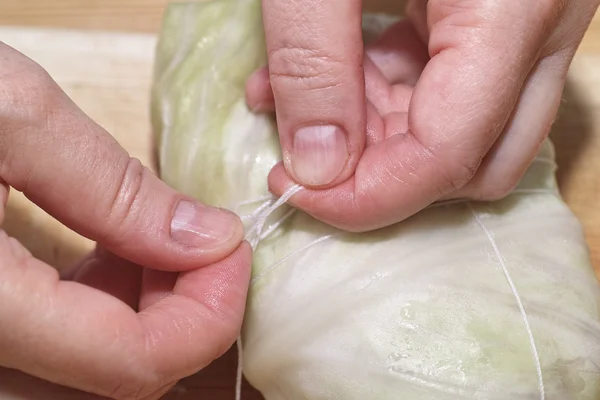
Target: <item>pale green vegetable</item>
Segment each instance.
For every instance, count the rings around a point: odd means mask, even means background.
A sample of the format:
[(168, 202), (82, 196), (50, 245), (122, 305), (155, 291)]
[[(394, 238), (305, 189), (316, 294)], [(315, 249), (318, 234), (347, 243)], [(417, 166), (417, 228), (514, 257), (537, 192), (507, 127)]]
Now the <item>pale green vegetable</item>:
[[(513, 194), (493, 204), (460, 202), (432, 207), (401, 223), (379, 231), (360, 234), (340, 232), (298, 211), (260, 244), (254, 256), (253, 277), (243, 331), (245, 377), (270, 400), (291, 399), (389, 400), (516, 399), (597, 400), (600, 396), (600, 287), (594, 276), (581, 226), (559, 195), (554, 176), (554, 150), (548, 141)], [(161, 174), (168, 183), (212, 205), (228, 207), (267, 195), (266, 174), (280, 158), (276, 128), (271, 119), (248, 112), (244, 102), (244, 78), (266, 61), (259, 1), (224, 0), (205, 4), (183, 4), (170, 6), (159, 46), (153, 108), (160, 153)], [(366, 24), (371, 38), (375, 27), (384, 27), (379, 17)], [(239, 209), (246, 213), (261, 203)], [(285, 209), (270, 219), (276, 222)]]
[(266, 50), (262, 30), (256, 30), (262, 25), (261, 6), (258, 1), (218, 1), (202, 3), (176, 4), (168, 8), (160, 41), (155, 70), (156, 82), (153, 97), (153, 121), (159, 144), (159, 165), (162, 177), (165, 181), (188, 193), (198, 195), (207, 203), (224, 205), (265, 194), (265, 177), (269, 170), (281, 158), (273, 119), (266, 116), (257, 116), (248, 110), (245, 103), (244, 90), (246, 79), (255, 70), (266, 63)]

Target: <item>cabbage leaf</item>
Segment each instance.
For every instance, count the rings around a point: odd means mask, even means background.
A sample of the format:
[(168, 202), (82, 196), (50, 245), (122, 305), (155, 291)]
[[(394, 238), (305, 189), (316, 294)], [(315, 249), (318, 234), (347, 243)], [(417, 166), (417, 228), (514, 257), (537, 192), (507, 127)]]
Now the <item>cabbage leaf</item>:
[[(261, 242), (255, 252), (251, 284), (243, 330), (245, 377), (269, 400), (292, 399), (386, 400), (463, 399), (568, 399), (595, 400), (600, 398), (600, 287), (594, 275), (581, 225), (560, 196), (555, 178), (554, 148), (548, 140), (516, 189), (503, 200), (490, 203), (458, 202), (435, 205), (400, 223), (374, 232), (354, 234), (336, 230), (298, 210)], [(243, 214), (252, 211), (268, 193), (266, 174), (281, 158), (276, 128), (273, 117), (253, 114), (244, 104), (245, 79), (257, 68), (267, 63), (259, 0), (220, 0), (211, 2), (173, 4), (168, 8), (158, 46), (152, 109), (162, 179), (174, 187), (211, 205), (232, 208)], [(386, 16), (365, 16), (365, 38), (373, 38), (393, 20)], [(272, 226), (288, 211), (284, 206), (268, 220)], [(248, 200), (257, 200), (254, 204), (239, 205)]]

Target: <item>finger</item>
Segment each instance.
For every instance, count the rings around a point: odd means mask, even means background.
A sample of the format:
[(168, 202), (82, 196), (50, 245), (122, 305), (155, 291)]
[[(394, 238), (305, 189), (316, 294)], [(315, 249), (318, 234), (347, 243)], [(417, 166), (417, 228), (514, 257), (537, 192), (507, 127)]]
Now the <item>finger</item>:
[[(296, 195), (290, 202), (319, 219), (344, 229), (361, 231), (375, 229), (404, 219), (444, 196), (464, 186), (473, 176), (485, 155), (499, 136), (514, 109), (526, 78), (534, 65), (548, 32), (556, 21), (556, 9), (548, 9), (548, 4), (526, 2), (517, 7), (500, 2), (475, 2), (472, 6), (460, 8), (445, 7), (435, 10), (431, 1), (432, 25), (429, 49), (432, 57), (413, 92), (408, 117), (409, 130), (406, 134), (396, 135), (365, 150), (352, 180), (329, 191), (310, 191)], [(279, 171), (274, 171), (270, 178), (271, 189), (278, 194), (290, 184)], [(533, 17), (542, 23), (533, 24), (529, 22)], [(508, 30), (505, 24), (512, 24)]]
[[(381, 116), (396, 112), (408, 112), (413, 90), (412, 86), (403, 83), (391, 84), (385, 74), (376, 63), (372, 61), (370, 57), (365, 57), (364, 64), (365, 75), (366, 95), (368, 102), (372, 104)], [(396, 68), (400, 69), (403, 67), (397, 63), (389, 63), (383, 67), (390, 69)]]
[(213, 262), (231, 253), (243, 239), (243, 229), (239, 218), (231, 213), (202, 205), (168, 187), (137, 160), (131, 158), (116, 140), (79, 110), (39, 66), (5, 45), (0, 45), (0, 54), (5, 58), (0, 67), (0, 175), (4, 180), (68, 226), (85, 236), (94, 240), (110, 251), (137, 264), (163, 269), (188, 269)]
[[(367, 55), (364, 60), (364, 70), (367, 100), (373, 104), (379, 113), (386, 114), (391, 110), (395, 110), (401, 102), (403, 110), (407, 111), (413, 88), (408, 85), (399, 83), (390, 87), (390, 80), (397, 78), (401, 81), (403, 78), (395, 72), (395, 68), (400, 71), (405, 70), (404, 66), (397, 64), (402, 62), (402, 58), (392, 55), (385, 59), (380, 52), (378, 61), (382, 62), (382, 67), (386, 70), (387, 76), (381, 70)], [(259, 70), (248, 80), (247, 103), (251, 109), (256, 112), (271, 112), (275, 111), (275, 106), (273, 98), (273, 94), (269, 83), (269, 78), (262, 72), (263, 70)], [(367, 103), (367, 121), (369, 121), (369, 103)], [(410, 77), (405, 79), (410, 81)]]
[(286, 171), (296, 181), (308, 187), (324, 187), (338, 184), (351, 176), (365, 144), (366, 114), (364, 79), (362, 64), (363, 55), (361, 2), (357, 0), (331, 0), (326, 2), (285, 0), (263, 0), (263, 13), (269, 60), (270, 81), (274, 95), (280, 139)]
[(393, 25), (384, 32), (381, 37), (371, 44), (366, 51), (367, 55), (384, 75), (387, 81), (391, 84), (401, 83), (414, 86), (418, 80), (423, 70), (429, 59), (426, 44), (421, 41), (411, 23), (407, 20), (402, 20)]
[[(369, 99), (369, 77), (370, 73), (367, 63), (372, 62), (379, 71), (377, 75), (382, 75), (387, 85), (400, 83), (414, 86), (423, 70), (429, 58), (426, 45), (419, 39), (414, 29), (407, 19), (394, 24), (383, 33), (381, 37), (376, 40), (367, 47), (364, 68), (364, 73), (367, 81), (366, 86), (367, 95)], [(275, 106), (272, 87), (270, 83), (268, 67), (264, 67), (252, 74), (248, 80), (246, 87), (246, 100), (248, 105), (253, 111), (262, 112), (268, 112), (275, 111)]]
[(74, 282), (59, 282), (55, 270), (26, 254), (23, 249), (4, 235), (0, 239), (0, 252), (3, 256), (0, 271), (4, 281), (17, 283), (0, 287), (0, 321), (11, 321), (0, 325), (0, 364), (49, 381), (116, 399), (154, 397), (178, 380), (194, 373), (208, 364), (232, 345), (239, 332), (243, 316), (250, 271), (250, 248), (245, 244), (227, 258), (216, 264), (181, 274), (171, 295), (138, 314), (122, 302), (105, 293)]
[(143, 311), (144, 310), (172, 294), (179, 275), (178, 273), (154, 270), (150, 269), (145, 269), (143, 272), (143, 276), (141, 289), (141, 293), (139, 301), (139, 309)]
[(489, 201), (501, 199), (510, 193), (519, 182), (536, 156), (541, 145), (548, 135), (556, 116), (560, 104), (572, 53), (571, 51), (547, 57), (540, 61), (533, 70), (525, 85), (514, 114), (508, 124), (505, 131), (487, 155), (474, 177), (462, 188), (455, 193), (449, 194), (448, 198), (466, 198)]
[(408, 111), (413, 88), (404, 84), (391, 85), (385, 76), (381, 71), (369, 57), (365, 57), (364, 64), (367, 102), (367, 140), (366, 145), (368, 147), (396, 134), (402, 133), (406, 133), (408, 126)]
[(120, 258), (100, 248), (98, 248), (83, 260), (81, 264), (73, 274), (71, 280), (104, 292), (122, 301), (134, 310), (137, 310), (140, 296), (140, 291), (142, 279), (142, 267)]
[(454, 196), (485, 200), (495, 200), (508, 195), (519, 182), (536, 155), (542, 142), (547, 136), (556, 117), (570, 64), (590, 22), (599, 4), (597, 0), (565, 9), (561, 16), (560, 23), (548, 39), (541, 58), (530, 74), (524, 87), (516, 109), (503, 134), (488, 154), (474, 178)]
[(268, 67), (263, 67), (251, 75), (248, 80), (246, 86), (246, 103), (250, 109), (256, 112), (269, 112), (275, 110), (275, 102), (269, 76), (269, 71)]
[[(172, 371), (186, 367), (187, 375), (191, 375), (225, 353), (233, 344), (239, 334), (244, 314), (247, 293), (250, 280), (251, 254), (250, 246), (244, 242), (236, 252), (223, 261), (209, 267), (181, 273), (173, 290), (173, 295), (158, 302), (141, 314), (143, 324), (156, 341), (151, 360), (163, 374), (168, 375)], [(181, 332), (181, 327), (187, 325), (192, 330), (192, 337)], [(171, 340), (182, 340), (178, 346), (172, 346)], [(167, 322), (179, 319), (181, 326)], [(167, 319), (161, 315), (165, 312), (172, 314)], [(201, 314), (195, 317), (194, 312)], [(203, 344), (199, 349), (198, 342)], [(199, 311), (198, 304), (203, 308)], [(181, 378), (172, 373), (173, 377)]]

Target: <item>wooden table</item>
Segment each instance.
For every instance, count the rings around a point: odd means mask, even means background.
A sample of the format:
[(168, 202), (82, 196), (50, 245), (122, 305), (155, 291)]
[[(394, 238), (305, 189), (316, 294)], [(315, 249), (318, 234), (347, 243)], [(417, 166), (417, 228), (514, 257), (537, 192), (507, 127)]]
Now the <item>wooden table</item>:
[[(150, 128), (148, 120), (148, 88), (151, 78), (152, 48), (167, 0), (0, 0), (0, 40), (19, 42), (24, 52), (40, 57), (40, 61), (71, 96), (88, 114), (111, 132), (133, 155), (150, 165)], [(563, 195), (584, 225), (594, 265), (600, 277), (600, 16), (596, 16), (571, 68), (563, 105), (552, 135), (556, 145), (559, 166), (558, 177)], [(93, 244), (69, 230), (38, 209), (20, 194), (12, 192), (3, 228), (11, 235), (22, 241), (37, 257), (61, 269), (66, 268), (90, 249)], [(233, 398), (234, 353), (230, 353), (202, 373), (183, 382), (188, 389), (175, 392), (168, 396), (169, 400), (202, 399), (221, 400)], [(0, 399), (50, 400), (47, 390), (55, 392), (53, 399), (70, 400), (90, 399), (94, 397), (43, 383), (23, 375), (0, 370)], [(371, 0), (366, 9), (392, 11), (400, 8), (398, 0)], [(68, 33), (37, 32), (34, 28), (65, 28), (76, 30)], [(248, 390), (243, 400), (255, 400), (260, 397)], [(76, 61), (67, 63), (63, 57)]]

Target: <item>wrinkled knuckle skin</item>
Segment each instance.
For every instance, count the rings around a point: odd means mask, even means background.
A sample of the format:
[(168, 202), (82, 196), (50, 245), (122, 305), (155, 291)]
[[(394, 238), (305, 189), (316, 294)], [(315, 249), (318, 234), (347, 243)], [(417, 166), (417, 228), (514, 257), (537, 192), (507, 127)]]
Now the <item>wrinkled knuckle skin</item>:
[(322, 51), (302, 47), (286, 46), (274, 50), (269, 53), (269, 67), (270, 77), (272, 85), (275, 90), (282, 88), (305, 89), (313, 90), (326, 89), (338, 86), (344, 83), (344, 63), (342, 59), (334, 56), (329, 55)]
[[(43, 132), (57, 102), (61, 100), (62, 92), (58, 86), (43, 68), (16, 52), (6, 54), (6, 49), (0, 43), (0, 122), (0, 176), (5, 177), (13, 175), (13, 170), (18, 169), (21, 177), (21, 182), (11, 182), (11, 185), (27, 185), (28, 177), (34, 165), (24, 165), (22, 154), (24, 149), (28, 147), (31, 141), (36, 140), (31, 133)], [(22, 192), (26, 187), (17, 187)]]
[[(37, 120), (41, 119), (45, 120), (48, 114), (48, 110), (61, 93), (59, 88), (47, 71), (39, 65), (12, 49), (7, 49), (5, 45), (0, 45), (0, 57), (2, 61), (0, 65), (0, 117), (3, 121), (2, 131), (9, 130), (16, 131), (23, 127), (18, 124), (35, 124)], [(5, 122), (8, 121), (8, 129)]]
[(138, 380), (131, 380), (125, 384), (122, 380), (108, 394), (109, 398), (117, 400), (158, 400), (164, 392), (163, 387), (160, 382), (154, 382), (136, 379)]
[(140, 210), (137, 206), (142, 199), (142, 191), (146, 173), (146, 166), (145, 168), (139, 159), (129, 157), (120, 179), (115, 186), (114, 196), (110, 200), (107, 207), (106, 218), (109, 223), (108, 225), (113, 227), (126, 225), (137, 218)]
[[(2, 141), (2, 151), (5, 151), (6, 139), (19, 139), (14, 135), (36, 126), (45, 126), (51, 108), (59, 97), (61, 92), (58, 86), (44, 69), (32, 62), (17, 60), (16, 62), (10, 57), (8, 61), (4, 60), (0, 61), (0, 119), (2, 123), (0, 127), (0, 134), (5, 137)], [(0, 51), (0, 57), (2, 57), (2, 51)]]
[(460, 161), (455, 163), (451, 166), (445, 168), (443, 173), (444, 181), (444, 188), (449, 192), (453, 192), (462, 188), (475, 176), (480, 164), (480, 160), (469, 160), (465, 161)]

